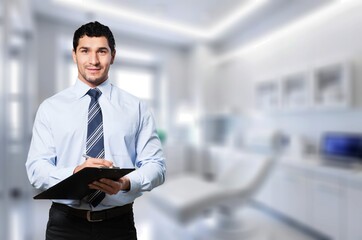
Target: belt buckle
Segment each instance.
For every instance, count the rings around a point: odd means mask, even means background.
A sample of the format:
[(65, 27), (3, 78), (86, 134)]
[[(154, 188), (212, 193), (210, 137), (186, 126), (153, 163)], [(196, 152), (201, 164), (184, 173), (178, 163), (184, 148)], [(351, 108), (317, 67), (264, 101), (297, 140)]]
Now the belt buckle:
[(91, 211), (87, 211), (86, 217), (88, 222), (99, 222), (103, 221), (103, 219), (93, 220), (91, 217)]

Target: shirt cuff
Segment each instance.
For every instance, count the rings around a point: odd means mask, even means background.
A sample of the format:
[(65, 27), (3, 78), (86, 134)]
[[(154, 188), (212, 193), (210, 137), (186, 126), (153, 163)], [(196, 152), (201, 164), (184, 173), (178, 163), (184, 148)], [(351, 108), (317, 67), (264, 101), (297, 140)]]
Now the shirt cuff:
[(126, 193), (134, 194), (139, 192), (141, 188), (141, 178), (138, 173), (137, 170), (135, 170), (127, 175), (130, 181), (130, 190)]
[(73, 175), (74, 168), (73, 167), (70, 167), (66, 168), (58, 169), (54, 171), (52, 171), (49, 175), (49, 187), (51, 187), (55, 185), (61, 181), (69, 177), (69, 176)]

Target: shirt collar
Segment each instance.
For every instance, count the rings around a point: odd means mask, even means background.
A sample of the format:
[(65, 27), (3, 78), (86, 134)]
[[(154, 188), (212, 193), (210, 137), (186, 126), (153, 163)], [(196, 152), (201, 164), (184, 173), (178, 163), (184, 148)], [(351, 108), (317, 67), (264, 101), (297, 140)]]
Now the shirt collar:
[[(86, 95), (88, 91), (90, 88), (88, 85), (81, 81), (78, 78), (74, 86), (74, 89), (77, 99), (79, 99)], [(99, 85), (97, 87), (108, 100), (110, 100), (111, 96), (111, 91), (112, 85), (111, 85), (109, 80), (106, 80), (106, 81)]]

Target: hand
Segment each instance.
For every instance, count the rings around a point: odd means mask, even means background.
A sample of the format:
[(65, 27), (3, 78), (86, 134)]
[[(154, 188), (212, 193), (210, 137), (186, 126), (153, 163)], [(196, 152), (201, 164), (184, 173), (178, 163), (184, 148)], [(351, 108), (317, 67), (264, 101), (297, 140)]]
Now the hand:
[(129, 191), (130, 189), (130, 181), (128, 177), (126, 176), (125, 176), (116, 181), (115, 181), (108, 179), (103, 178), (98, 181), (94, 181), (93, 183), (89, 184), (89, 187), (92, 189), (100, 190), (110, 195), (112, 195), (116, 194), (120, 191)]
[(104, 159), (96, 158), (88, 158), (80, 165), (75, 168), (73, 173), (75, 173), (81, 170), (86, 167), (112, 167), (113, 165), (114, 164), (110, 161)]

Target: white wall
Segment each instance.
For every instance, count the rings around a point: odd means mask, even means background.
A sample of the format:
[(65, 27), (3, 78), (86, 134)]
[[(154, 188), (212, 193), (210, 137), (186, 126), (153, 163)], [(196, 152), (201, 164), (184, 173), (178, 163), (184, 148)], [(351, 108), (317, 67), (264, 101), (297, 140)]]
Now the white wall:
[[(291, 133), (302, 133), (316, 142), (321, 132), (330, 130), (351, 131), (357, 131), (362, 132), (362, 113), (360, 109), (362, 102), (362, 84), (360, 79), (362, 75), (362, 31), (362, 3), (358, 1), (340, 1), (339, 5), (328, 8), (317, 14), (311, 15), (302, 22), (295, 23), (287, 29), (269, 36), (268, 40), (258, 45), (241, 48), (241, 53), (236, 57), (219, 65), (216, 78), (209, 83), (213, 85), (214, 91), (219, 93), (217, 98), (210, 98), (206, 106), (209, 110), (217, 107), (216, 111), (223, 109), (236, 110), (243, 115), (245, 127), (259, 123), (265, 126), (274, 126), (285, 130)], [(325, 112), (312, 111), (298, 114), (286, 114), (282, 115), (272, 114), (258, 120), (254, 119), (245, 120), (245, 113), (252, 109), (253, 101), (253, 85), (255, 81), (264, 80), (297, 71), (311, 68), (323, 64), (342, 60), (352, 61), (354, 86), (353, 92), (354, 98), (354, 108), (350, 110), (333, 110)], [(224, 45), (222, 49), (230, 49), (235, 52), (238, 48), (232, 48)], [(219, 52), (219, 58), (229, 53)]]

